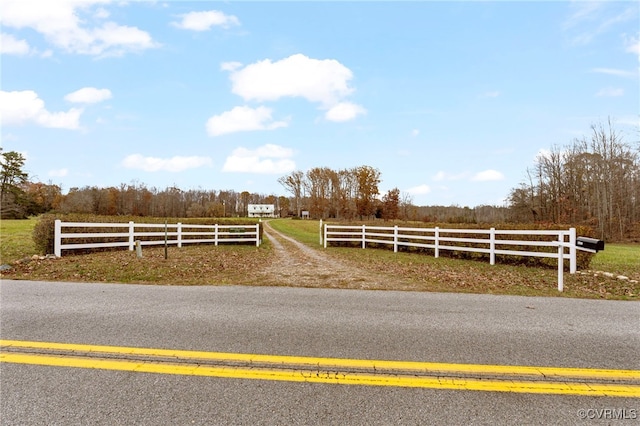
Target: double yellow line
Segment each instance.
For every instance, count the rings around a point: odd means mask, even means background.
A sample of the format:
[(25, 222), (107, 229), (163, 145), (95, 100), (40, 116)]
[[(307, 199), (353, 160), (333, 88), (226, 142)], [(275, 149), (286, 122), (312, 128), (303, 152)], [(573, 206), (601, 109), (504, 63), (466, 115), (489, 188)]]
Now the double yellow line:
[(494, 365), (434, 363), (419, 362), (307, 357), (194, 351), (25, 341), (0, 340), (0, 362), (10, 363), (181, 375), (227, 378), (379, 386), (549, 394), (602, 396), (636, 398), (640, 397), (640, 370), (624, 370)]

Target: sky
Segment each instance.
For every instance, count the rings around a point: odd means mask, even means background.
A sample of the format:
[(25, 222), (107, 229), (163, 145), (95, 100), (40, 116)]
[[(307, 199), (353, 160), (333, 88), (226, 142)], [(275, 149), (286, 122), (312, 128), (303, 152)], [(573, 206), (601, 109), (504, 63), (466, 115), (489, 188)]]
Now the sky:
[(640, 2), (533, 1), (277, 2), (53, 0), (3, 0), (0, 4), (0, 105), (2, 149), (23, 153), (30, 180), (60, 185), (64, 193), (75, 187), (134, 184), (162, 190), (166, 188), (245, 191), (267, 195), (288, 195), (277, 179), (296, 170), (327, 167), (337, 171), (364, 165), (380, 170), (380, 193), (397, 188), (417, 205), (504, 205), (510, 191), (524, 181), (538, 154), (590, 135), (590, 126), (611, 120), (630, 145), (639, 139), (640, 81)]

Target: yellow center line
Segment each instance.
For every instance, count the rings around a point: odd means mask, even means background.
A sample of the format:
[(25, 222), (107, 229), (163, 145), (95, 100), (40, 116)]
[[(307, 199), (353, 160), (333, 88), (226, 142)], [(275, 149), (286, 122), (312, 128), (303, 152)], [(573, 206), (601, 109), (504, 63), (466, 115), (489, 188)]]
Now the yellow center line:
[[(0, 346), (12, 349), (0, 353), (0, 362), (52, 366), (213, 377), (376, 386), (388, 386), (464, 390), (627, 397), (640, 398), (640, 386), (635, 383), (618, 383), (631, 380), (635, 382), (640, 379), (640, 370), (623, 370), (491, 365), (434, 363), (401, 361), (367, 360), (210, 352), (42, 342), (0, 340)], [(165, 359), (153, 360), (105, 359), (86, 355), (99, 355), (142, 356)], [(500, 378), (452, 377), (434, 377), (434, 373), (473, 374), (505, 376)], [(243, 362), (245, 366), (221, 366), (199, 365), (196, 361)], [(59, 351), (68, 352), (65, 356), (47, 354), (19, 353), (19, 349)], [(570, 382), (578, 378), (596, 380), (598, 383)], [(349, 368), (368, 369), (379, 373), (347, 371)], [(177, 364), (166, 361), (166, 358), (184, 361), (189, 360), (194, 362)], [(430, 374), (426, 376), (411, 375), (407, 372)], [(300, 370), (300, 367), (314, 367), (314, 370)], [(259, 364), (257, 368), (251, 368), (249, 364)], [(556, 381), (543, 381), (550, 378)]]

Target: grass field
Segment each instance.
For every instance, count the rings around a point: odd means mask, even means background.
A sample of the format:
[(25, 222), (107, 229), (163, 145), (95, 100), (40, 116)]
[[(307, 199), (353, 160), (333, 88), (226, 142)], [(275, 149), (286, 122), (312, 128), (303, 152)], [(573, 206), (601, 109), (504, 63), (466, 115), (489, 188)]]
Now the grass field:
[(37, 218), (33, 218), (26, 220), (0, 220), (0, 264), (11, 263), (22, 258), (35, 254), (35, 244), (32, 237), (33, 230), (37, 222)]
[[(212, 250), (211, 246), (189, 246), (179, 249), (173, 246), (169, 250), (169, 258), (165, 261), (162, 248), (144, 248), (142, 259), (137, 259), (133, 253), (125, 250), (87, 254), (70, 254), (54, 261), (35, 261), (17, 265), (13, 262), (36, 254), (31, 234), (37, 219), (22, 221), (5, 220), (0, 222), (0, 250), (3, 264), (13, 264), (13, 269), (2, 273), (5, 278), (69, 281), (91, 281), (158, 284), (203, 285), (237, 284), (254, 285), (278, 284), (274, 281), (258, 280), (258, 272), (271, 262), (272, 248), (267, 239), (259, 248), (248, 246), (220, 246)], [(390, 250), (332, 247), (323, 250), (319, 243), (319, 225), (318, 221), (281, 219), (270, 222), (274, 228), (340, 261), (389, 277), (390, 289), (414, 289), (429, 291), (504, 294), (532, 296), (553, 296), (639, 300), (640, 284), (592, 274), (565, 274), (565, 293), (557, 293), (557, 269), (507, 265), (491, 265), (487, 262), (455, 259), (443, 257), (437, 259), (427, 254), (411, 253), (394, 253)], [(591, 269), (623, 275), (640, 281), (640, 245), (609, 244), (593, 258)], [(410, 282), (411, 286), (394, 287), (394, 278)]]

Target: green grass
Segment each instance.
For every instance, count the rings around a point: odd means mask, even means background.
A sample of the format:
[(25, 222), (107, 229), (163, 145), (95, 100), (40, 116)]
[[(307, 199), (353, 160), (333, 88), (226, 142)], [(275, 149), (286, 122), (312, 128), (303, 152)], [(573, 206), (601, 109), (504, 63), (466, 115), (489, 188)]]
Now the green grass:
[(320, 236), (319, 221), (313, 220), (302, 220), (280, 219), (276, 219), (269, 222), (273, 228), (292, 237), (297, 240), (305, 244), (315, 248), (321, 247), (319, 237)]
[(640, 244), (607, 244), (604, 251), (598, 252), (593, 259), (591, 263), (591, 269), (610, 272), (640, 279)]
[(26, 220), (0, 220), (0, 264), (11, 263), (22, 258), (36, 254), (35, 244), (32, 237), (33, 231), (38, 219), (34, 217)]
[[(272, 262), (273, 249), (266, 238), (260, 248), (243, 245), (233, 246), (187, 246), (180, 249), (170, 247), (169, 259), (165, 261), (162, 248), (143, 248), (143, 259), (137, 259), (134, 252), (124, 250), (87, 254), (67, 254), (56, 261), (36, 261), (15, 265), (15, 261), (36, 254), (31, 232), (38, 220), (34, 218), (27, 220), (0, 220), (0, 251), (3, 263), (14, 264), (14, 268), (2, 274), (4, 278), (67, 281), (88, 281), (194, 285), (217, 284), (278, 285), (277, 278), (267, 279), (259, 273)], [(501, 264), (491, 265), (487, 262), (441, 257), (437, 259), (425, 253), (395, 253), (391, 250), (333, 247), (323, 250), (319, 240), (319, 221), (278, 219), (270, 221), (272, 227), (340, 261), (389, 278), (389, 289), (398, 290), (430, 291), (595, 298), (639, 300), (640, 284), (594, 275), (564, 274), (565, 292), (557, 293), (557, 270), (553, 268), (531, 267)], [(640, 244), (607, 244), (606, 249), (594, 256), (590, 269), (624, 275), (635, 280), (640, 280)]]

